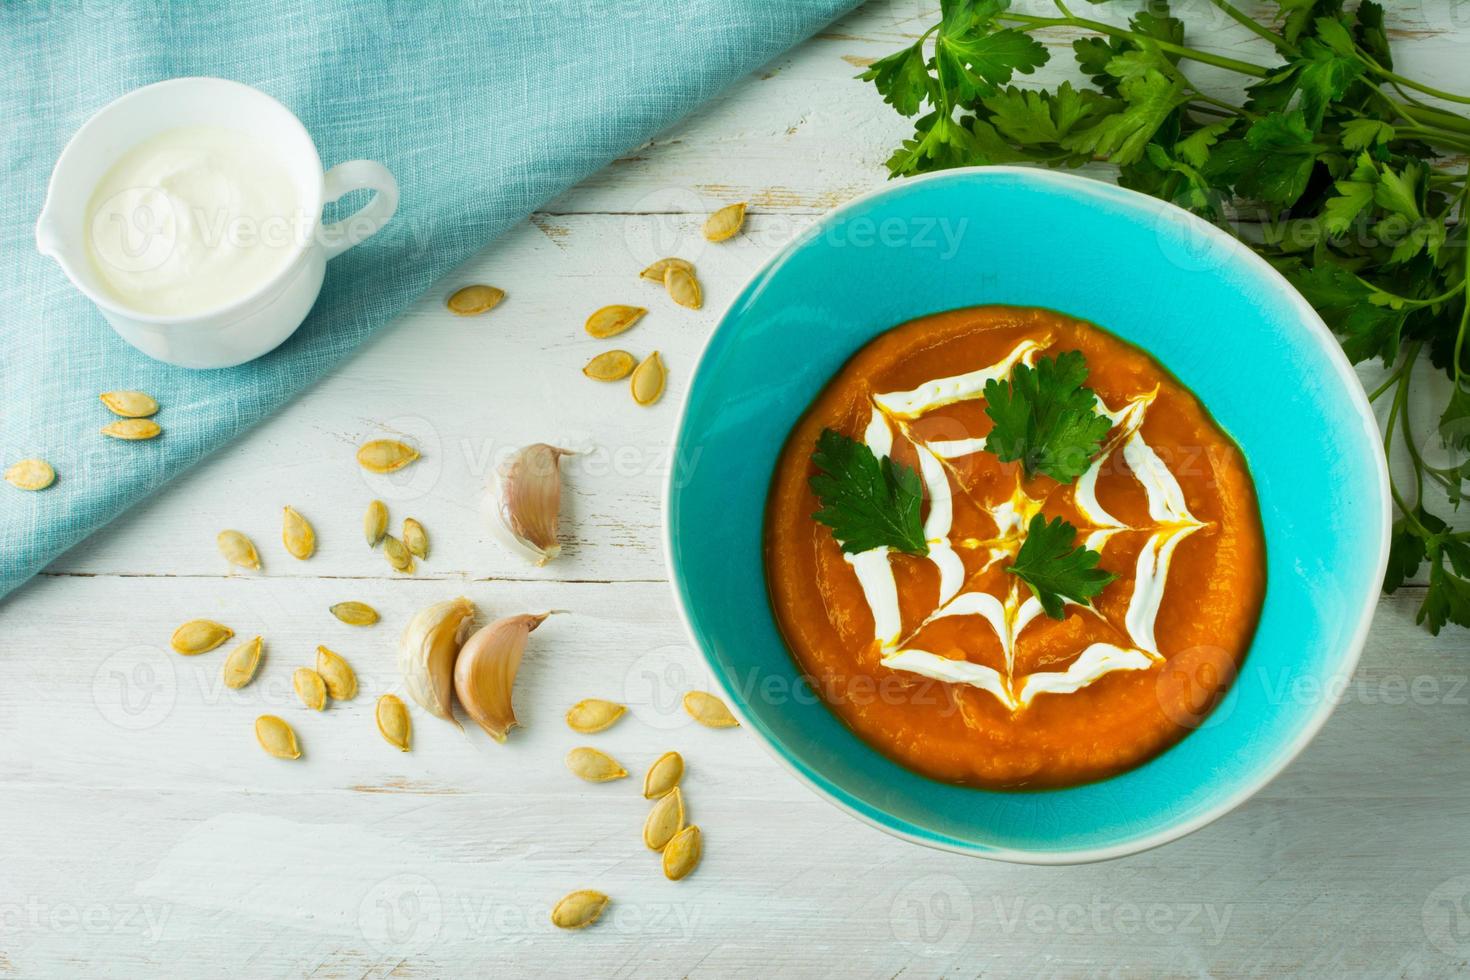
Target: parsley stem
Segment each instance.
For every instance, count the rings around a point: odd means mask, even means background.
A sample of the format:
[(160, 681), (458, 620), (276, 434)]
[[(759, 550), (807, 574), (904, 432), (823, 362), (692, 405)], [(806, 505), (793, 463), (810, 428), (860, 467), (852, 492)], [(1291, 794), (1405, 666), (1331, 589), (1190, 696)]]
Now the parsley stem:
[(1226, 0), (1211, 0), (1212, 4), (1238, 23), (1269, 42), (1283, 55), (1297, 54), (1297, 49), (1281, 35), (1267, 28), (1251, 17), (1242, 12)]
[(1428, 86), (1398, 74), (1380, 65), (1370, 56), (1359, 48), (1358, 57), (1376, 74), (1394, 83), (1443, 100), (1457, 103), (1470, 105), (1470, 97), (1459, 95)]
[(1419, 138), (1437, 147), (1470, 152), (1470, 138), (1455, 135), (1417, 126), (1401, 127), (1396, 130), (1396, 135), (1411, 138)]
[(1097, 21), (1079, 17), (1050, 18), (1007, 12), (997, 14), (997, 19), (1032, 28), (1055, 27), (1073, 27), (1087, 29), (1111, 37), (1132, 41), (1143, 46), (1150, 45), (1180, 57), (1263, 79), (1272, 72), (1266, 67), (1153, 38)]
[[(1453, 359), (1454, 379), (1458, 394), (1462, 393), (1462, 355), (1468, 327), (1470, 327), (1470, 293), (1464, 302), (1453, 351)], [(1459, 285), (1462, 291), (1470, 280), (1470, 247), (1466, 247), (1465, 277)], [(1470, 182), (1470, 170), (1467, 170), (1467, 182)]]
[(1368, 399), (1370, 403), (1374, 402), (1383, 394), (1397, 383), (1402, 376), (1402, 365), (1387, 376), (1384, 380), (1372, 393), (1368, 394)]
[(1424, 493), (1424, 473), (1425, 465), (1414, 437), (1407, 402), (1407, 397), (1414, 367), (1416, 363), (1423, 343), (1417, 341), (1408, 351), (1404, 365), (1403, 374), (1396, 396), (1396, 407), (1401, 411), (1403, 440), (1414, 469), (1416, 485), (1416, 501), (1422, 505)]
[(1470, 121), (1459, 115), (1432, 108), (1399, 103), (1394, 102), (1395, 109), (1404, 118), (1420, 126), (1436, 128), (1462, 134), (1470, 134)]
[[(1404, 421), (1404, 442), (1409, 447), (1411, 459), (1414, 463), (1419, 490), (1419, 502), (1422, 502), (1422, 484), (1423, 462), (1418, 456), (1417, 447), (1412, 445), (1412, 437), (1407, 416), (1407, 401), (1408, 383), (1412, 369), (1422, 347), (1422, 342), (1415, 342), (1406, 353), (1395, 395), (1386, 421), (1383, 441), (1385, 456), (1390, 458), (1396, 422), (1402, 414)], [(1405, 520), (1418, 529), (1418, 534), (1426, 538), (1432, 536), (1418, 519), (1400, 490), (1390, 471), (1389, 483), (1391, 494)]]
[(1222, 102), (1218, 108), (1213, 104), (1219, 100), (1211, 100), (1196, 94), (1191, 97), (1191, 108), (1196, 111), (1221, 117), (1232, 118), (1244, 117), (1252, 119), (1252, 115)]

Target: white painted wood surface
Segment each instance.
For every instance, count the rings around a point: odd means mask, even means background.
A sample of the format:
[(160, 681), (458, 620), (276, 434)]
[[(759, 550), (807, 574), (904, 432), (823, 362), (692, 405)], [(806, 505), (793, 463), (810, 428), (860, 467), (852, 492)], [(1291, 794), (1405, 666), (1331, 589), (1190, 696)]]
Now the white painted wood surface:
[[(673, 417), (695, 356), (723, 306), (766, 256), (826, 209), (883, 182), (881, 163), (906, 126), (851, 75), (931, 22), (932, 1), (896, 0), (868, 6), (761, 71), (689, 121), (599, 174), (490, 248), (287, 410), (70, 554), (0, 607), (0, 978), (42, 976), (824, 975), (1446, 975), (1466, 971), (1470, 945), (1470, 641), (1457, 629), (1433, 641), (1412, 624), (1418, 593), (1383, 600), (1360, 668), (1332, 721), (1298, 762), (1249, 804), (1188, 839), (1130, 859), (1077, 868), (1031, 869), (958, 858), (895, 841), (844, 816), (793, 781), (745, 732), (710, 732), (686, 722), (676, 703), (704, 674), (676, 619), (659, 550), (659, 499)], [(565, 608), (534, 636), (517, 695), (525, 728), (502, 747), (417, 714), (415, 752), (400, 756), (377, 738), (370, 713), (374, 695), (397, 685), (393, 638), (413, 609), (463, 592), (489, 613)], [(540, 439), (574, 441), (593, 450), (569, 465), (566, 557), (537, 570), (499, 551), (480, 527), (479, 490), (500, 451)], [(645, 806), (633, 782), (588, 787), (562, 770), (562, 753), (585, 739), (613, 752), (637, 774), (666, 747), (686, 754), (691, 812), (708, 836), (704, 866), (684, 883), (667, 883), (638, 837)], [(641, 411), (620, 385), (596, 386), (577, 372), (599, 345), (579, 330), (587, 311), (608, 302), (646, 303), (653, 310), (626, 345), (663, 351), (673, 376), (663, 403)], [(1462, 90), (1470, 14), (1452, 0), (1425, 0), (1392, 13), (1399, 58), (1409, 71)], [(239, 693), (218, 684), (219, 653), (189, 660), (166, 652), (173, 626), (204, 615), (268, 639), (263, 679)], [(359, 539), (362, 508), (375, 495), (428, 527), (434, 551), (412, 580), (396, 577)], [(288, 675), (320, 642), (341, 650), (361, 672), (363, 695), (314, 717), (294, 706)], [(682, 311), (633, 276), (646, 260), (673, 252), (695, 258), (708, 290), (703, 312)], [(352, 446), (371, 433), (402, 431), (424, 442), (426, 459), (395, 477), (368, 479), (352, 461)], [(554, 899), (576, 887), (600, 887), (616, 898), (608, 920), (583, 934), (557, 934), (546, 918)], [(593, 695), (628, 701), (633, 715), (602, 736), (578, 739), (560, 721), (569, 703)], [(266, 758), (253, 743), (251, 719), (273, 709), (297, 724), (307, 756), (292, 766)], [(503, 307), (477, 321), (448, 317), (441, 298), (460, 282), (485, 280), (510, 292)], [(726, 245), (704, 246), (697, 228), (712, 207), (746, 198), (754, 207), (747, 234)], [(226, 525), (250, 532), (265, 553), (264, 575), (229, 573), (212, 541)], [(317, 523), (320, 553), (304, 564), (279, 546), (279, 507), (290, 502)], [(378, 605), (386, 622), (366, 631), (337, 624), (325, 607), (348, 597)], [(1222, 50), (1252, 51), (1254, 43), (1223, 21), (1209, 39)], [(1036, 78), (1063, 78), (1070, 60), (1061, 56)]]

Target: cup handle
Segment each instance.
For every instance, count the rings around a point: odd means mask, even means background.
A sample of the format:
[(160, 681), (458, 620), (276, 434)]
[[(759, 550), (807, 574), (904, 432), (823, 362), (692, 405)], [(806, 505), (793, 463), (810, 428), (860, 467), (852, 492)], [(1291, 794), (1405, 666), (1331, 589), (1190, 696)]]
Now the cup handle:
[(374, 160), (354, 160), (338, 164), (326, 172), (324, 179), (324, 204), (334, 201), (354, 190), (369, 189), (377, 192), (368, 203), (352, 215), (322, 228), (322, 240), (326, 260), (330, 260), (375, 234), (393, 217), (399, 202), (399, 192), (396, 180), (388, 169)]

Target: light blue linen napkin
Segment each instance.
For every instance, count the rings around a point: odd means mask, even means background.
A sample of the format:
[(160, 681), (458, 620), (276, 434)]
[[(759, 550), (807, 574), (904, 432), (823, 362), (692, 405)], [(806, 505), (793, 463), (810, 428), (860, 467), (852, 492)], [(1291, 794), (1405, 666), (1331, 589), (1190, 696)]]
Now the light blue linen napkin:
[[(402, 311), (438, 278), (546, 201), (679, 118), (724, 85), (757, 67), (853, 5), (851, 0), (471, 0), (460, 3), (396, 0), (197, 0), (159, 3), (7, 3), (0, 7), (0, 265), (0, 469), (31, 455), (50, 460), (60, 476), (52, 488), (36, 494), (0, 483), (0, 597), (8, 593), (64, 550), (280, 406)], [(191, 74), (218, 76), (250, 83), (279, 99), (304, 120), (327, 166), (356, 157), (384, 162), (401, 183), (401, 209), (387, 229), (330, 264), (321, 300), (296, 336), (271, 354), (235, 369), (193, 372), (156, 363), (126, 345), (33, 243), (33, 229), (55, 159), (76, 128), (105, 103), (144, 84)], [(99, 391), (144, 388), (168, 407), (166, 434), (153, 442), (118, 444), (100, 435)]]

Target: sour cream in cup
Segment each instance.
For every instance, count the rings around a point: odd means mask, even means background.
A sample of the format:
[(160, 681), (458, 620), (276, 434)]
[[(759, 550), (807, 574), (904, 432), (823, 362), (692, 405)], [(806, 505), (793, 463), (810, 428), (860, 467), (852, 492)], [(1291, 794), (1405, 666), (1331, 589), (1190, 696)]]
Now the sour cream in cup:
[[(236, 365), (274, 349), (301, 324), (320, 291), (327, 261), (378, 231), (396, 211), (398, 190), (390, 171), (373, 161), (349, 161), (324, 172), (315, 146), (301, 122), (279, 102), (248, 86), (223, 79), (185, 77), (141, 88), (104, 107), (76, 133), (57, 161), (37, 230), (38, 245), (97, 306), (122, 337), (149, 356), (186, 367), (209, 368)], [(352, 217), (325, 227), (320, 221), (323, 204), (362, 187), (377, 194)]]

